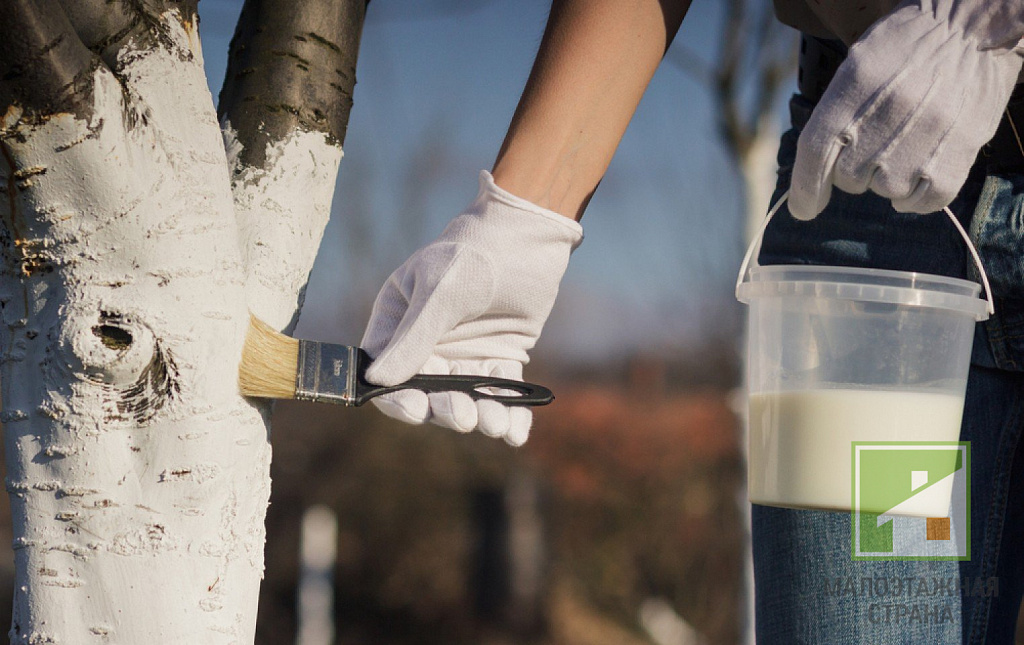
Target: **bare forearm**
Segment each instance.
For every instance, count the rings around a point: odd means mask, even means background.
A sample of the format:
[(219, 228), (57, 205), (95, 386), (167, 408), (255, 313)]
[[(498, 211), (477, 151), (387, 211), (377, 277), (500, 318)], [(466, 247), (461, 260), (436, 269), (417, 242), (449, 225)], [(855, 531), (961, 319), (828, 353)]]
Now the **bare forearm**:
[(607, 167), (641, 97), (680, 24), (691, 1), (684, 0), (555, 0), (536, 62), (492, 171), (497, 185), (540, 206), (579, 220)]

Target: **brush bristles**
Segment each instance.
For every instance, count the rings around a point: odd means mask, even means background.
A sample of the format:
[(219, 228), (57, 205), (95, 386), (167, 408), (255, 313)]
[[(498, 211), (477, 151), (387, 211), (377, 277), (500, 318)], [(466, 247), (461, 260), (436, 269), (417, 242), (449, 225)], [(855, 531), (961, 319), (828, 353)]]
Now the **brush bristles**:
[(298, 361), (299, 341), (278, 332), (255, 317), (251, 316), (239, 370), (239, 385), (241, 393), (246, 396), (267, 398), (294, 399), (296, 392), (296, 380)]

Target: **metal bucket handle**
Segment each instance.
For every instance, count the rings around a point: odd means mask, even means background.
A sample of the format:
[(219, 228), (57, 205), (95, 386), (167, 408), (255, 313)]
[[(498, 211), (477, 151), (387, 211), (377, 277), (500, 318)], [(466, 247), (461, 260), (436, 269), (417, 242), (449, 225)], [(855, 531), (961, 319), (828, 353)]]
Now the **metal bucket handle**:
[[(790, 191), (786, 190), (769, 210), (748, 248), (742, 262), (736, 284), (737, 292), (748, 274), (748, 270), (756, 249), (760, 248), (760, 243), (769, 222), (788, 198)], [(953, 213), (947, 206), (943, 209), (965, 242), (979, 272), (987, 301), (987, 311), (990, 316), (995, 313), (994, 301), (987, 274), (978, 253), (969, 236)]]

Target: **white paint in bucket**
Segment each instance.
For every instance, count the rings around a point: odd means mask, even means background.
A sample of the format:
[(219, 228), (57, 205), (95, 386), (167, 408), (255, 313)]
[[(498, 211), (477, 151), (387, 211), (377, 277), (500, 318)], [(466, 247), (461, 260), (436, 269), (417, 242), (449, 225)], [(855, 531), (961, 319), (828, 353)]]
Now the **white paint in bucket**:
[[(751, 503), (790, 507), (847, 510), (851, 509), (851, 481), (852, 441), (958, 441), (964, 397), (956, 394), (889, 390), (820, 389), (754, 394), (749, 399), (750, 442), (748, 490)], [(903, 514), (927, 517), (946, 517), (948, 512), (953, 480), (950, 476), (910, 499), (901, 509)]]

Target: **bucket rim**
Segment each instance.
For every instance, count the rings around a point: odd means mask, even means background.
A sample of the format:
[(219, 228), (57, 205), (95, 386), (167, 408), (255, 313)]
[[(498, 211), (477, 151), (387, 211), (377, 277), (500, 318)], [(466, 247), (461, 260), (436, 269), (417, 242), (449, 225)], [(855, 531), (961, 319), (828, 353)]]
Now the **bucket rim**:
[(980, 298), (981, 285), (969, 280), (920, 272), (870, 268), (822, 265), (766, 265), (751, 267), (748, 280), (737, 288), (737, 299), (748, 304), (754, 299), (768, 297), (829, 297), (850, 300), (944, 309), (971, 315), (977, 321), (988, 319), (988, 301)]
[[(977, 321), (986, 320), (995, 313), (994, 295), (988, 277), (986, 269), (977, 250), (968, 233), (949, 207), (945, 205), (942, 209), (963, 240), (973, 260), (981, 282), (984, 288), (985, 300), (985, 314), (975, 316)], [(765, 232), (769, 223), (788, 198), (790, 194), (790, 189), (786, 189), (772, 205), (749, 245), (742, 261), (739, 273), (736, 280), (735, 296), (742, 301), (747, 302), (741, 293), (748, 290), (741, 289), (756, 251), (760, 246)], [(754, 260), (754, 267), (759, 264)]]
[[(977, 282), (966, 279), (915, 271), (907, 271), (866, 267), (802, 264), (775, 264), (750, 267), (750, 280), (769, 281), (770, 276), (783, 273), (800, 274), (831, 274), (851, 276), (855, 275), (869, 277), (880, 283), (894, 284), (898, 281), (905, 281), (909, 284), (933, 284), (951, 287), (950, 293), (960, 293), (964, 295), (979, 296), (982, 288)], [(877, 282), (867, 282), (873, 284)]]

